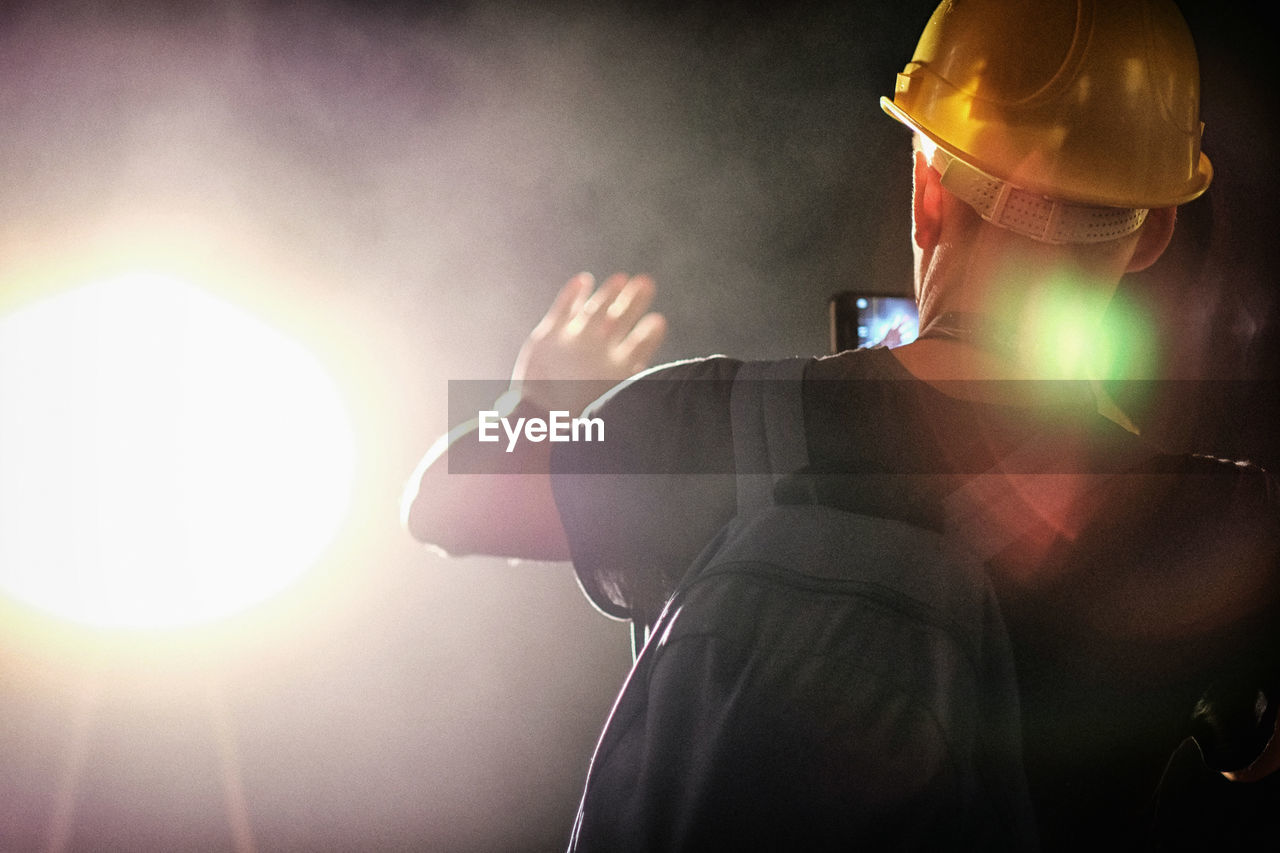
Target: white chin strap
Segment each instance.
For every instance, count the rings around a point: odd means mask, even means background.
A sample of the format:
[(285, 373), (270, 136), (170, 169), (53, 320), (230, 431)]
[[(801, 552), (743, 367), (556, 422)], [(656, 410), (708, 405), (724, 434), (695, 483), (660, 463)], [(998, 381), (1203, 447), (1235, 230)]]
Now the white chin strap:
[(1053, 199), (1021, 189), (984, 173), (940, 149), (935, 150), (932, 163), (940, 172), (942, 186), (977, 211), (983, 219), (995, 225), (1043, 242), (1055, 244), (1081, 244), (1105, 242), (1133, 234), (1143, 225), (1149, 211), (1141, 208), (1120, 208), (1074, 204)]

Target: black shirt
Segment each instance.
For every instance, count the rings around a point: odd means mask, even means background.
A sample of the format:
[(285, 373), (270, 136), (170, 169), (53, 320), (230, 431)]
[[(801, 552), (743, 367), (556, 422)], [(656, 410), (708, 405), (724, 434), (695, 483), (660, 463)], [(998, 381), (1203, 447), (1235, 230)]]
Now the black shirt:
[[(1038, 438), (1062, 452), (1036, 455), (1022, 473), (1088, 479), (1091, 485), (1069, 513), (1045, 517), (987, 562), (1013, 645), (1021, 698), (1027, 774), (1045, 848), (1076, 849), (1091, 836), (1122, 845), (1142, 831), (1167, 758), (1188, 735), (1195, 703), (1225, 673), (1264, 680), (1277, 670), (1277, 518), (1272, 481), (1258, 468), (1200, 457), (1162, 454), (1097, 414), (1088, 391), (1072, 385), (975, 389), (984, 397), (1036, 399), (1035, 406), (968, 401), (965, 388), (941, 389), (912, 378), (889, 352), (879, 348), (812, 360), (805, 373), (803, 392), (806, 434), (813, 469), (841, 484), (829, 502), (844, 508), (937, 528), (944, 524), (943, 500), (958, 487)], [(657, 368), (613, 391), (593, 412), (605, 422), (605, 442), (557, 445), (553, 455), (555, 495), (580, 581), (589, 598), (605, 613), (649, 626), (689, 565), (736, 510), (729, 395), (740, 361), (716, 357)]]

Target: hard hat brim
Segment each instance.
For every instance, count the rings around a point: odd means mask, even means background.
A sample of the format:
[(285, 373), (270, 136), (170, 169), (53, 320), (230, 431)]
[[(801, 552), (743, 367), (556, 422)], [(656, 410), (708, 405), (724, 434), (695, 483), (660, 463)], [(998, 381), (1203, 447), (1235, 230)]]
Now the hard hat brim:
[[(1021, 189), (1038, 193), (1048, 197), (1079, 204), (1090, 204), (1107, 207), (1157, 208), (1172, 207), (1192, 201), (1206, 191), (1213, 178), (1213, 166), (1207, 155), (1202, 150), (1199, 154), (1196, 173), (1179, 194), (1166, 198), (1137, 198), (1124, 200), (1075, 194), (1067, 195), (1053, 191), (1052, 187), (1037, 186), (1032, 181), (1020, 180), (1012, 182)], [(998, 180), (1008, 180), (1008, 176), (1001, 174), (987, 164), (976, 162), (970, 154), (960, 150), (946, 139), (933, 132), (918, 121), (887, 96), (882, 96), (879, 104), (885, 113), (911, 130), (922, 135), (950, 155), (964, 162), (973, 168)]]

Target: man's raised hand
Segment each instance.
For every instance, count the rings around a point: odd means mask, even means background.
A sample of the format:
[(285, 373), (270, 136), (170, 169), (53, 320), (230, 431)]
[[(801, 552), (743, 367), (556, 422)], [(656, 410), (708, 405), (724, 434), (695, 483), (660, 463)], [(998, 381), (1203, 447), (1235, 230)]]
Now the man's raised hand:
[(525, 400), (547, 410), (564, 410), (576, 415), (612, 385), (646, 368), (664, 338), (667, 323), (661, 314), (648, 311), (656, 290), (650, 277), (614, 273), (596, 288), (593, 276), (583, 272), (568, 281), (521, 348), (512, 375), (512, 389)]

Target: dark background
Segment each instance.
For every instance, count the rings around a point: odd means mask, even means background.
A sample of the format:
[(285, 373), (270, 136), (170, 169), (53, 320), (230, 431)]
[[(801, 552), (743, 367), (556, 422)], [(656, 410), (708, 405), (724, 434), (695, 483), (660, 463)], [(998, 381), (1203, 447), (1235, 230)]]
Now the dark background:
[[(153, 850), (295, 850), (558, 850), (564, 844), (595, 738), (630, 661), (626, 630), (585, 603), (568, 566), (443, 559), (412, 544), (396, 523), (400, 487), (427, 444), (445, 429), (447, 380), (504, 378), (523, 338), (563, 280), (580, 270), (651, 272), (671, 329), (660, 360), (719, 352), (753, 358), (825, 351), (827, 295), (842, 288), (909, 293), (908, 135), (879, 110), (934, 4), (921, 2), (686, 4), (330, 3), (31, 3), (0, 6), (1, 310), (75, 281), (28, 286), (18, 272), (45, 257), (76, 255), (158, 215), (176, 234), (203, 232), (238, 276), (227, 292), (301, 333), (327, 360), (353, 403), (362, 449), (358, 509), (324, 565), (284, 599), (217, 628), (162, 638), (104, 635), (52, 623), (8, 605), (0, 613), (0, 849)], [(1176, 446), (1275, 462), (1277, 138), (1264, 29), (1254, 15), (1229, 3), (1183, 2), (1201, 53), (1206, 148), (1218, 172), (1209, 194), (1183, 209), (1176, 242), (1160, 265), (1125, 283), (1122, 296), (1160, 321), (1155, 350), (1167, 382), (1143, 412), (1150, 432)], [(1277, 805), (1275, 786), (1228, 803), (1213, 782), (1191, 776), (1208, 796), (1170, 822), (1185, 841), (1221, 819), (1256, 823)]]

